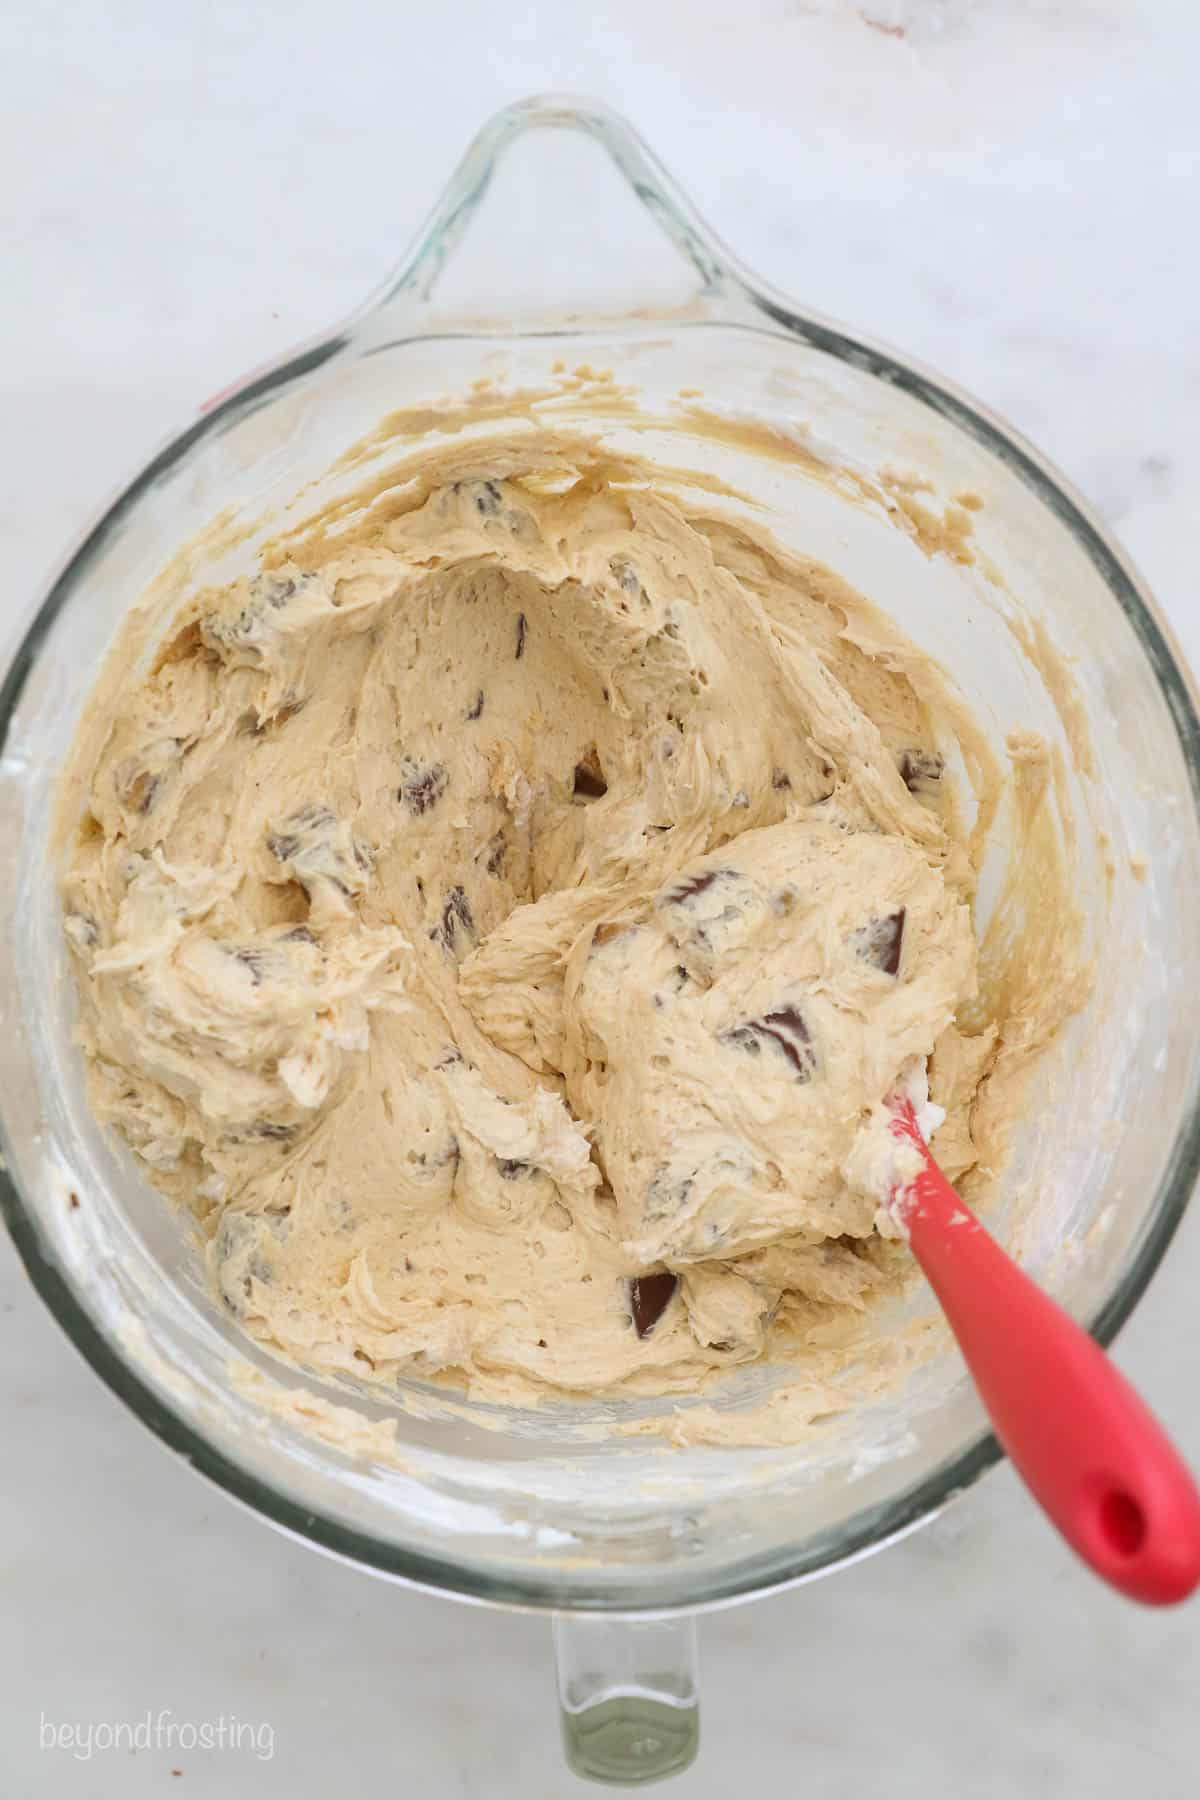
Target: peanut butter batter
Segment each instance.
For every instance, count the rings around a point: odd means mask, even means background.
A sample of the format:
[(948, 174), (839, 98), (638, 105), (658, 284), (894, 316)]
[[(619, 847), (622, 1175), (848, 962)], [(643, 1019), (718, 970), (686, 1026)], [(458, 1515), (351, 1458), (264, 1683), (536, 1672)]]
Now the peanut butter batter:
[[(905, 1277), (907, 1252), (881, 1235), (864, 1144), (894, 1086), (930, 1067), (951, 1175), (971, 1169), (976, 1094), (1005, 1055), (1004, 1024), (978, 996), (971, 904), (979, 851), (965, 816), (998, 772), (936, 664), (827, 569), (791, 555), (677, 478), (572, 433), (535, 429), (418, 456), (382, 505), (337, 532), (318, 525), (254, 576), (189, 600), (149, 662), (116, 650), (91, 702), (92, 734), (67, 775), (75, 811), (63, 890), (95, 1110), (133, 1146), (154, 1183), (195, 1211), (218, 1292), (249, 1333), (305, 1365), (381, 1381), (436, 1373), (486, 1396), (687, 1391), (736, 1362), (794, 1355)], [(1021, 1055), (1037, 1036), (1024, 1009)]]

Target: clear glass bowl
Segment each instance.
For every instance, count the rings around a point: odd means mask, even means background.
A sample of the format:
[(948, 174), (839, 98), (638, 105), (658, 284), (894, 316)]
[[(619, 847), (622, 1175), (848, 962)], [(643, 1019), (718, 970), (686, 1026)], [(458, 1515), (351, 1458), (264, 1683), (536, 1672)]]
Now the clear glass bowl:
[[(569, 1747), (579, 1770), (629, 1780), (681, 1765), (694, 1745), (620, 1717), (587, 1748), (597, 1704), (639, 1697), (694, 1716), (687, 1632), (662, 1619), (830, 1571), (913, 1529), (1000, 1456), (950, 1342), (883, 1402), (833, 1416), (805, 1442), (781, 1449), (682, 1449), (596, 1433), (595, 1423), (647, 1414), (648, 1402), (514, 1410), (438, 1399), (399, 1415), (400, 1459), (379, 1455), (371, 1427), (396, 1414), (381, 1399), (289, 1370), (249, 1344), (209, 1299), (188, 1230), (90, 1118), (71, 1034), (72, 994), (58, 919), (49, 828), (54, 782), (91, 681), (120, 620), (181, 546), (223, 510), (246, 531), (236, 550), (198, 548), (146, 604), (173, 609), (189, 588), (239, 572), (297, 490), (313, 482), (299, 513), (364, 471), (325, 473), (336, 456), (392, 410), (406, 409), (420, 445), (421, 408), (486, 376), (508, 390), (544, 386), (554, 361), (610, 370), (664, 423), (650, 431), (601, 398), (585, 422), (668, 462), (716, 470), (755, 500), (780, 537), (845, 574), (944, 660), (996, 742), (1013, 726), (1034, 726), (1070, 750), (1052, 695), (1008, 626), (1034, 616), (1069, 656), (1094, 747), (1094, 780), (1067, 766), (1078, 820), (1079, 887), (1098, 951), (1095, 993), (1043, 1060), (994, 1218), (1027, 1268), (1106, 1343), (1141, 1296), (1187, 1204), (1200, 1156), (1200, 1040), (1193, 1017), (1200, 963), (1200, 728), (1194, 691), (1153, 600), (1090, 512), (1046, 462), (979, 406), (909, 361), (801, 311), (736, 265), (627, 125), (597, 105), (549, 98), (509, 107), (481, 131), (400, 270), (346, 325), (221, 394), (147, 465), (88, 532), (42, 600), (0, 691), (0, 831), (12, 877), (0, 986), (9, 1049), (0, 1108), (7, 1175), (0, 1182), (5, 1218), (37, 1289), (97, 1372), (157, 1434), (221, 1487), (282, 1528), (370, 1570), (465, 1597), (577, 1616), (559, 1645)], [(980, 496), (974, 567), (926, 554), (880, 508), (862, 504), (787, 447), (804, 430), (810, 450), (862, 471), (919, 470), (932, 508), (967, 490)], [(711, 412), (781, 427), (754, 446), (699, 430), (681, 390), (699, 390)], [(363, 1425), (358, 1444), (331, 1441), (307, 1396), (349, 1410)], [(733, 1383), (719, 1404), (751, 1405), (779, 1375), (759, 1369)], [(594, 184), (612, 164), (627, 184), (620, 226)], [(612, 1616), (660, 1617), (649, 1637), (609, 1641)]]

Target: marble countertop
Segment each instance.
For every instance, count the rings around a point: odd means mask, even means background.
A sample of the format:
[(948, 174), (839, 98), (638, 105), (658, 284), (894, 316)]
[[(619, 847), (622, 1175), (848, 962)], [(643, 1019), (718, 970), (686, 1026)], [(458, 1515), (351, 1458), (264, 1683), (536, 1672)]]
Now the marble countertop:
[[(373, 287), (418, 223), (472, 131), (498, 104), (547, 87), (595, 93), (628, 113), (744, 260), (799, 298), (932, 362), (1016, 422), (1098, 503), (1155, 585), (1185, 646), (1199, 663), (1200, 357), (1196, 339), (1199, 14), (1188, 0), (863, 0), (610, 0), (592, 5), (295, 1), (284, 11), (235, 5), (52, 7), (8, 0), (0, 158), (7, 175), (0, 338), (6, 349), (0, 467), (0, 635), (7, 635), (66, 544), (112, 488), (210, 392), (346, 311)], [(0, 1791), (17, 1796), (226, 1796), (320, 1800), (337, 1789), (538, 1800), (581, 1789), (560, 1767), (547, 1625), (399, 1591), (312, 1555), (233, 1507), (160, 1448), (80, 1362), (32, 1292), (6, 1239), (0, 1245), (1, 1563), (7, 1629), (0, 1633)], [(684, 1800), (793, 1787), (825, 1800), (903, 1800), (916, 1794), (1178, 1800), (1197, 1791), (1200, 1613), (1134, 1611), (1083, 1575), (1002, 1468), (924, 1533), (834, 1579), (704, 1621), (704, 1745), (700, 1763), (671, 1789)], [(1192, 1214), (1117, 1353), (1200, 1463), (1200, 1212)], [(138, 1718), (167, 1707), (178, 1720), (269, 1722), (274, 1755), (155, 1749), (92, 1755), (39, 1747), (44, 1723)]]

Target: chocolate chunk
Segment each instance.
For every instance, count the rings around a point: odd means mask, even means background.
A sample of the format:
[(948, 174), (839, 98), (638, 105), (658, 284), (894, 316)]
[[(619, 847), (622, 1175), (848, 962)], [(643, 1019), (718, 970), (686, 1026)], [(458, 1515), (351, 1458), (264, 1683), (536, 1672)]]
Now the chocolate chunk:
[(499, 486), (494, 480), (488, 479), (461, 481), (453, 483), (451, 491), (456, 495), (468, 495), (479, 514), (484, 517), (495, 517), (501, 509), (503, 497)]
[(897, 758), (898, 773), (911, 793), (926, 790), (941, 779), (945, 765), (943, 756), (937, 752), (915, 748), (902, 751)]
[(507, 852), (507, 845), (502, 835), (498, 835), (492, 839), (488, 849), (486, 864), (487, 872), (492, 875), (498, 875), (502, 872)]
[(449, 784), (449, 775), (444, 765), (437, 763), (426, 766), (419, 765), (409, 759), (404, 759), (398, 798), (414, 816), (424, 815), (432, 809), (446, 792)]
[(772, 786), (775, 791), (786, 791), (791, 789), (791, 777), (786, 771), (780, 768), (775, 768), (772, 773)]
[(310, 852), (317, 847), (315, 840), (326, 839), (337, 823), (335, 816), (331, 810), (318, 804), (311, 804), (301, 809), (287, 819), (281, 830), (269, 834), (266, 840), (268, 850), (281, 862), (293, 861), (306, 845)]
[(99, 930), (96, 920), (90, 915), (80, 912), (72, 912), (65, 917), (64, 926), (68, 936), (81, 948), (92, 948), (98, 942)]
[(736, 876), (736, 871), (718, 868), (702, 871), (695, 875), (681, 878), (664, 896), (664, 904), (682, 904), (704, 893), (719, 881)]
[(524, 612), (517, 615), (516, 630), (515, 653), (516, 660), (520, 660), (523, 656), (525, 648), (527, 633), (527, 620)]
[(682, 1211), (689, 1201), (694, 1185), (694, 1174), (677, 1174), (665, 1163), (657, 1169), (647, 1188), (644, 1207), (646, 1217), (650, 1220), (662, 1219)]
[(458, 939), (462, 937), (474, 940), (474, 924), (472, 912), (464, 889), (457, 885), (447, 893), (442, 909), (440, 927), (442, 940), (447, 950), (454, 952), (458, 947)]
[(628, 1282), (631, 1316), (638, 1339), (643, 1339), (651, 1333), (676, 1291), (678, 1279), (673, 1272), (664, 1271), (633, 1278)]
[(466, 712), (465, 716), (468, 721), (477, 720), (483, 712), (485, 700), (484, 690), (480, 689)]
[(789, 1004), (720, 1034), (720, 1041), (757, 1057), (765, 1044), (774, 1044), (793, 1066), (798, 1082), (809, 1082), (816, 1070), (816, 1056), (807, 1024), (797, 1008)]
[(603, 797), (607, 792), (607, 784), (599, 768), (598, 760), (593, 752), (589, 759), (577, 764), (574, 771), (573, 792), (577, 797), (589, 799)]
[(518, 1159), (509, 1159), (497, 1158), (497, 1170), (501, 1179), (507, 1181), (523, 1180), (532, 1177), (536, 1172), (535, 1168), (528, 1163)]
[(433, 1149), (425, 1150), (408, 1149), (404, 1160), (413, 1179), (433, 1181), (447, 1166), (457, 1164), (461, 1155), (460, 1145), (456, 1137), (451, 1134), (444, 1143)]
[(158, 777), (143, 769), (118, 782), (119, 797), (124, 805), (143, 816), (149, 812), (153, 804), (160, 784)]
[(281, 610), (300, 589), (308, 585), (315, 578), (311, 572), (302, 572), (296, 577), (273, 572), (264, 572), (251, 580), (250, 589), (255, 603), (265, 602), (267, 606), (275, 610)]
[(238, 963), (247, 968), (251, 976), (253, 985), (257, 986), (261, 984), (266, 966), (266, 958), (262, 949), (252, 946), (235, 946), (230, 948), (229, 952)]
[(626, 559), (621, 557), (612, 557), (609, 564), (610, 572), (623, 591), (632, 597), (638, 597), (641, 592), (641, 584), (636, 571)]
[(887, 974), (895, 976), (899, 973), (907, 908), (902, 908), (889, 915), (872, 918), (868, 923), (851, 934), (851, 942), (858, 957)]
[(683, 964), (676, 964), (667, 975), (662, 990), (654, 993), (652, 1002), (656, 1008), (661, 1009), (671, 1000), (680, 994), (689, 986), (691, 979), (689, 972)]

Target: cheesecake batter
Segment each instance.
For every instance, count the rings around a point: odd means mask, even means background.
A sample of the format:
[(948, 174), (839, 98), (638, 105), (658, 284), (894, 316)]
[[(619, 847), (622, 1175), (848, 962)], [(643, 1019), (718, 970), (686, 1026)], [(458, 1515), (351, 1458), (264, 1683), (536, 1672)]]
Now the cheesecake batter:
[(130, 1144), (154, 1182), (195, 1212), (218, 1293), (250, 1334), (305, 1365), (381, 1381), (436, 1374), (485, 1397), (690, 1391), (737, 1362), (797, 1355), (904, 1278), (908, 1254), (883, 1234), (862, 1148), (896, 1083), (930, 1072), (952, 1177), (973, 1166), (976, 1097), (1004, 1054), (1004, 1023), (978, 999), (971, 898), (996, 769), (937, 665), (827, 569), (793, 556), (683, 480), (566, 432), (536, 429), (428, 452), (380, 504), (316, 524), (252, 576), (191, 598), (149, 660), (117, 651), (106, 666), (67, 781), (73, 836), (62, 887), (95, 1110)]

